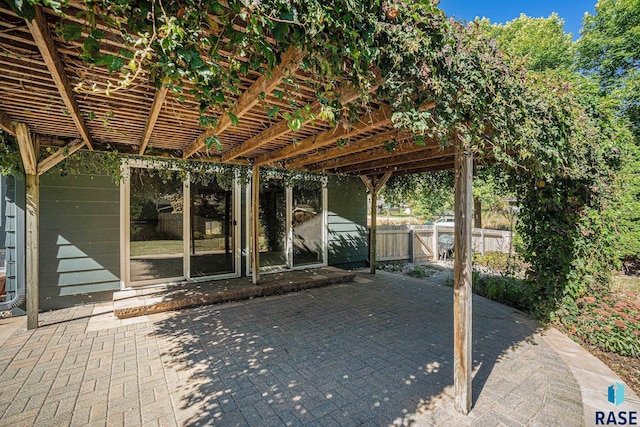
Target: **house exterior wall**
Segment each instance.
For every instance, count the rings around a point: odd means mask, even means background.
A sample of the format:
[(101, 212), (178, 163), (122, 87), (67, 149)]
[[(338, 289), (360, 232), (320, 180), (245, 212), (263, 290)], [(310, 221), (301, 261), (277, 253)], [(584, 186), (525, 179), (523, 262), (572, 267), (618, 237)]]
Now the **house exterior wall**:
[[(6, 301), (10, 300), (15, 297), (18, 281), (25, 281), (25, 250), (24, 245), (25, 239), (24, 228), (25, 188), (24, 179), (16, 176), (2, 177), (2, 188), (0, 196), (0, 214), (2, 218), (2, 230), (0, 230), (0, 246), (5, 251), (0, 260), (0, 267), (6, 267), (6, 280), (5, 289), (7, 293)], [(16, 308), (12, 311), (14, 315), (25, 313), (21, 308)]]
[[(40, 199), (40, 307), (44, 310), (73, 306), (78, 304), (98, 302), (111, 300), (113, 291), (120, 290), (120, 190), (111, 177), (78, 175), (62, 177), (55, 173), (41, 176)], [(351, 269), (365, 265), (367, 255), (366, 202), (367, 193), (360, 179), (330, 177), (328, 184), (328, 264)], [(245, 274), (246, 252), (246, 199), (243, 187), (241, 197), (242, 206), (237, 215), (242, 236), (242, 257), (241, 272)], [(23, 184), (20, 193), (25, 194)]]
[(343, 268), (364, 267), (367, 259), (367, 197), (366, 188), (360, 179), (353, 177), (342, 177), (330, 176), (328, 184), (328, 264)]
[(120, 289), (120, 194), (118, 185), (108, 176), (75, 175), (63, 177), (55, 173), (41, 175), (40, 186), (40, 304), (42, 309), (52, 309), (87, 303), (111, 300), (113, 291)]

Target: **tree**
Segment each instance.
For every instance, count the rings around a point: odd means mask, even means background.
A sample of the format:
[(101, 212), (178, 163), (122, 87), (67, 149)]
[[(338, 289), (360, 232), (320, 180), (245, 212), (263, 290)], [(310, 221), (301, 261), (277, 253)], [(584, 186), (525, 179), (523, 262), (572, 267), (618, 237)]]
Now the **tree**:
[(635, 138), (623, 147), (623, 168), (620, 175), (622, 191), (615, 207), (615, 215), (616, 227), (620, 236), (619, 249), (621, 258), (626, 262), (640, 259), (640, 36), (640, 0), (600, 0), (597, 4), (593, 15), (587, 14), (583, 20), (582, 36), (577, 43), (578, 49), (578, 65), (583, 71), (596, 77), (600, 85), (601, 95), (617, 106), (629, 122)]
[(572, 67), (574, 60), (574, 48), (571, 34), (564, 32), (564, 20), (554, 13), (547, 18), (533, 18), (522, 14), (517, 18), (504, 24), (492, 24), (486, 18), (478, 22), (482, 29), (498, 43), (499, 47), (512, 56), (524, 58), (526, 67), (530, 71), (543, 71), (549, 69), (568, 69)]

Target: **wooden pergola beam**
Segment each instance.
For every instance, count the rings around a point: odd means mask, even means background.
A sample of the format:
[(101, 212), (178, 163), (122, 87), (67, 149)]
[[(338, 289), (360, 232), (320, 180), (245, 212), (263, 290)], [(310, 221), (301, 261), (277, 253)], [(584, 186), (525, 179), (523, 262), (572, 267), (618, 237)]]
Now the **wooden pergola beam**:
[(31, 136), (29, 129), (25, 123), (16, 123), (15, 126), (16, 136), (25, 172), (28, 175), (37, 175), (37, 153), (36, 155), (37, 148)]
[[(235, 117), (240, 118), (244, 115), (259, 102), (262, 93), (271, 93), (286, 75), (287, 72), (293, 72), (298, 68), (303, 57), (303, 52), (299, 49), (292, 46), (283, 55), (280, 64), (274, 68), (270, 75), (266, 74), (261, 75), (252, 85), (252, 86), (239, 97), (231, 112)], [(191, 143), (184, 153), (183, 157), (187, 159), (204, 147), (206, 139), (221, 134), (233, 124), (229, 114), (223, 114), (220, 119), (216, 127), (207, 129)]]
[(272, 163), (284, 159), (297, 156), (305, 153), (311, 150), (324, 147), (344, 138), (348, 138), (390, 124), (392, 109), (389, 105), (384, 105), (374, 112), (363, 115), (358, 121), (348, 128), (342, 126), (322, 132), (318, 134), (303, 140), (297, 144), (292, 144), (277, 150), (268, 153), (255, 159), (254, 163), (260, 165)]
[(71, 155), (85, 146), (85, 141), (81, 140), (76, 140), (69, 143), (65, 146), (58, 149), (55, 153), (50, 155), (45, 159), (39, 162), (37, 166), (37, 174), (41, 175)]
[(369, 250), (370, 272), (371, 274), (375, 274), (376, 270), (376, 251), (377, 217), (377, 194), (392, 175), (390, 172), (379, 175), (368, 176), (364, 175), (359, 176), (367, 188), (371, 196), (371, 209), (370, 213), (371, 221), (371, 225), (369, 239)]
[(7, 114), (1, 111), (0, 112), (0, 129), (14, 136), (16, 136), (16, 131), (13, 122)]
[(145, 130), (140, 144), (139, 155), (143, 155), (146, 149), (148, 144), (155, 125), (160, 113), (166, 97), (168, 91), (168, 87), (164, 86), (156, 91), (153, 102), (150, 109), (146, 123)]
[[(289, 123), (288, 119), (284, 119), (247, 140), (239, 146), (232, 149), (222, 155), (222, 161), (227, 162), (252, 151), (290, 132)], [(341, 94), (339, 101), (343, 105), (354, 101), (361, 96), (361, 89), (350, 87)], [(308, 112), (302, 124), (303, 126), (312, 121), (314, 116), (318, 114), (321, 110), (323, 105), (318, 101), (309, 104)], [(376, 90), (380, 82), (376, 82), (369, 91)]]
[(379, 153), (379, 157), (371, 161), (366, 161), (362, 163), (355, 161), (347, 166), (335, 168), (336, 172), (341, 173), (364, 174), (364, 171), (380, 170), (385, 173), (391, 167), (408, 164), (413, 164), (418, 165), (423, 162), (453, 155), (453, 148), (442, 150), (438, 148), (428, 149), (415, 145), (397, 153), (391, 152), (384, 155), (384, 153)]
[(321, 171), (337, 169), (337, 168), (353, 166), (364, 163), (368, 163), (385, 159), (395, 158), (400, 155), (404, 154), (425, 152), (433, 150), (434, 146), (427, 147), (409, 141), (401, 143), (390, 149), (383, 147), (374, 148), (363, 152), (356, 153), (352, 155), (345, 156), (324, 161), (310, 166), (308, 169), (312, 171)]
[(394, 130), (379, 133), (369, 137), (356, 141), (351, 144), (341, 147), (336, 147), (332, 148), (285, 162), (286, 167), (298, 168), (305, 165), (314, 165), (309, 169), (316, 170), (320, 170), (324, 169), (324, 164), (330, 162), (326, 159), (334, 159), (369, 150), (373, 148), (379, 147), (386, 142), (392, 140), (401, 141), (410, 137), (411, 133)]
[(29, 29), (63, 101), (81, 137), (89, 149), (93, 149), (90, 133), (82, 116), (67, 76), (64, 66), (56, 49), (54, 41), (50, 33), (44, 12), (41, 7), (35, 5), (36, 16), (33, 21), (25, 20)]

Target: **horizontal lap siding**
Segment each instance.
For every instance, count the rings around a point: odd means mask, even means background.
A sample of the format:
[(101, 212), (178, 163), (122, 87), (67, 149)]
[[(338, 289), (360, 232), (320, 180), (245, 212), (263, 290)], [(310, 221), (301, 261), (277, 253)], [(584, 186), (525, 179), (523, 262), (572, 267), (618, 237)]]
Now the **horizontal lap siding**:
[[(0, 200), (3, 205), (0, 211), (3, 217), (3, 228), (0, 232), (0, 236), (4, 236), (1, 246), (3, 246), (5, 251), (6, 273), (6, 284), (7, 300), (10, 300), (16, 296), (17, 285), (18, 281), (24, 281), (25, 274), (24, 263), (24, 182), (21, 178), (7, 177), (3, 177), (3, 181), (4, 187), (2, 192), (2, 200)], [(20, 309), (14, 309), (12, 314), (21, 314), (24, 312)]]
[(113, 291), (120, 289), (120, 204), (119, 187), (114, 183), (111, 177), (79, 175), (61, 177), (54, 172), (41, 177), (40, 200), (40, 286), (41, 308), (48, 309), (67, 307), (78, 304), (111, 300)]
[(364, 266), (367, 258), (367, 195), (365, 187), (361, 180), (353, 177), (345, 178), (332, 177), (328, 181), (328, 232), (329, 264), (349, 268)]

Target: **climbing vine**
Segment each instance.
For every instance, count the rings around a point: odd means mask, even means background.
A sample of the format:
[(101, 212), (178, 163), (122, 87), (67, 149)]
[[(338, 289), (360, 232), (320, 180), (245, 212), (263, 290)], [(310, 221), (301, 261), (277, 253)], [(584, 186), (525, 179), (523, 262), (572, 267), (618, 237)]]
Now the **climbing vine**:
[[(255, 79), (255, 74), (271, 74), (287, 50), (294, 47), (304, 53), (300, 67), (311, 77), (304, 84), (314, 90), (323, 107), (316, 117), (295, 97), (296, 90), (276, 90), (271, 94), (290, 107), (288, 112), (266, 104), (268, 117), (287, 119), (294, 143), (304, 118), (320, 118), (335, 125), (350, 126), (372, 100), (391, 104), (393, 126), (413, 132), (418, 145), (431, 137), (443, 145), (459, 143), (479, 161), (499, 162), (507, 169), (523, 209), (520, 222), (530, 270), (528, 275), (542, 306), (553, 306), (567, 298), (576, 298), (607, 281), (597, 270), (605, 271), (612, 261), (607, 245), (607, 224), (603, 209), (615, 192), (620, 130), (611, 113), (584, 89), (584, 83), (558, 72), (528, 74), (522, 61), (504, 54), (476, 22), (465, 25), (447, 18), (434, 0), (332, 0), (229, 0), (225, 2), (193, 0), (86, 0), (84, 9), (66, 9), (65, 3), (48, 0), (8, 0), (16, 12), (30, 19), (34, 13), (33, 4), (50, 5), (61, 17), (56, 29), (63, 39), (80, 41), (87, 66), (103, 66), (113, 73), (108, 83), (83, 80), (75, 90), (108, 93), (126, 88), (143, 76), (178, 93), (189, 93), (199, 102), (201, 127), (215, 127), (225, 113), (236, 126), (240, 119), (232, 114), (233, 102), (242, 91), (242, 81)], [(211, 165), (160, 159), (160, 173), (187, 173), (207, 179)], [(105, 25), (121, 33), (127, 47), (116, 53), (105, 47), (110, 34), (100, 29)], [(349, 83), (361, 90), (360, 100), (344, 106), (339, 101), (340, 87)], [(215, 172), (224, 176), (249, 176), (248, 166), (220, 166)], [(309, 181), (309, 177), (289, 172), (265, 171), (294, 183)], [(119, 177), (120, 157), (103, 157), (102, 165)], [(82, 167), (96, 160), (78, 157), (60, 168)], [(282, 83), (293, 89), (300, 82), (288, 73)], [(223, 148), (215, 137), (207, 139), (208, 147)], [(66, 13), (77, 14), (68, 20)]]

